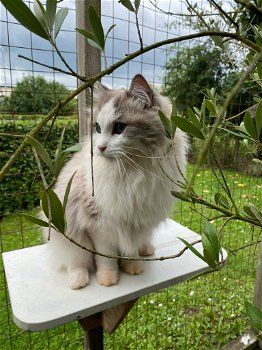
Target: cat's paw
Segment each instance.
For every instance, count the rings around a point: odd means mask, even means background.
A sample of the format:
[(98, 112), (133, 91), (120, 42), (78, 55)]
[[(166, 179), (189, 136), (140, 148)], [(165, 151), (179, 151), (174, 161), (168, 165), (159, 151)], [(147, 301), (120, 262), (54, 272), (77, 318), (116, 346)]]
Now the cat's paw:
[(131, 261), (133, 262), (126, 261), (122, 261), (121, 266), (122, 270), (131, 275), (137, 275), (142, 273), (143, 271), (143, 264), (139, 261)]
[(96, 277), (97, 281), (100, 285), (109, 286), (116, 284), (117, 284), (119, 277), (118, 271), (112, 270), (101, 270), (96, 272)]
[(143, 245), (139, 250), (139, 254), (142, 256), (150, 256), (154, 254), (155, 252), (155, 248), (153, 244), (149, 242), (145, 243)]
[(89, 276), (88, 271), (86, 268), (84, 268), (80, 267), (82, 268), (77, 268), (72, 270), (68, 272), (68, 284), (71, 289), (76, 290), (74, 289), (79, 289), (84, 287), (88, 284), (89, 280)]

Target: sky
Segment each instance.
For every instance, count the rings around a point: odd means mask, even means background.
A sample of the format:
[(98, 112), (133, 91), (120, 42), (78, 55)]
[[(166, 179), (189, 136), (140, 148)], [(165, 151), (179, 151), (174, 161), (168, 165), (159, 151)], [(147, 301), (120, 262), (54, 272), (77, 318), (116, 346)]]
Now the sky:
[[(48, 65), (65, 68), (58, 56), (52, 51), (49, 43), (43, 39), (38, 37), (19, 25), (13, 17), (7, 13), (0, 3), (1, 27), (1, 40), (0, 44), (1, 66), (0, 85), (5, 86), (10, 85), (15, 86), (17, 81), (29, 74), (42, 75), (48, 80), (55, 80), (64, 84), (70, 89), (74, 89), (76, 85), (76, 79), (45, 68), (18, 57), (18, 54), (40, 61)], [(105, 32), (113, 24), (117, 24), (109, 36), (106, 46), (106, 53), (108, 66), (139, 48), (138, 34), (135, 24), (135, 16), (115, 0), (102, 0), (101, 10), (102, 16), (102, 21)], [(132, 61), (116, 70), (112, 75), (103, 79), (103, 83), (110, 87), (118, 88), (127, 86), (131, 78), (138, 73), (142, 73), (149, 82), (159, 86), (162, 82), (165, 72), (164, 68), (167, 60), (173, 53), (167, 53), (167, 48), (163, 47), (150, 52)], [(170, 23), (173, 19), (155, 8), (150, 0), (142, 0), (139, 13), (139, 19), (144, 45), (148, 45), (158, 41), (179, 35), (188, 34), (189, 30), (179, 24), (174, 28), (167, 30), (166, 24)], [(69, 7), (69, 13), (57, 38), (57, 44), (70, 66), (76, 70), (76, 38), (74, 30), (76, 26), (75, 14), (75, 0), (64, 0), (59, 6)], [(182, 1), (159, 0), (156, 5), (163, 10), (177, 13), (186, 12)]]

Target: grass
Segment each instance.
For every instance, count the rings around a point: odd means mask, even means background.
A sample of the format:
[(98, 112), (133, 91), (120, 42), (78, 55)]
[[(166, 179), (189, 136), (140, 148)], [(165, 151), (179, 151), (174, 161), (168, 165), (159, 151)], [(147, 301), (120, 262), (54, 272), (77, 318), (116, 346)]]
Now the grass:
[[(244, 308), (244, 299), (252, 300), (258, 250), (256, 244), (234, 253), (229, 253), (229, 261), (226, 267), (220, 272), (200, 277), (191, 281), (140, 298), (129, 314), (125, 321), (113, 335), (105, 335), (105, 348), (109, 350), (113, 349), (122, 350), (184, 349), (193, 350), (217, 350), (246, 330), (249, 326)], [(22, 332), (13, 323), (3, 272), (0, 276), (0, 346), (0, 350), (19, 349), (82, 349), (83, 343), (83, 337), (82, 330), (76, 322), (47, 332), (39, 333)], [(42, 243), (38, 229), (26, 222), (18, 215), (10, 215), (2, 220), (1, 226), (1, 250), (6, 251)], [(262, 186), (258, 178), (250, 177), (237, 173), (225, 171), (226, 178), (238, 205), (242, 205), (252, 202), (261, 208), (262, 200), (259, 196)], [(258, 231), (252, 231), (246, 223), (232, 222), (225, 228), (223, 236), (223, 245), (229, 252), (250, 243), (258, 239)], [(177, 207), (176, 220), (200, 233), (204, 221), (203, 217), (192, 210), (188, 203), (179, 203)], [(195, 191), (209, 199), (218, 191), (221, 191), (210, 170), (206, 169), (202, 171), (196, 179)], [(205, 208), (200, 207), (196, 209), (204, 215), (212, 214)], [(221, 228), (222, 220), (216, 220), (217, 227)]]

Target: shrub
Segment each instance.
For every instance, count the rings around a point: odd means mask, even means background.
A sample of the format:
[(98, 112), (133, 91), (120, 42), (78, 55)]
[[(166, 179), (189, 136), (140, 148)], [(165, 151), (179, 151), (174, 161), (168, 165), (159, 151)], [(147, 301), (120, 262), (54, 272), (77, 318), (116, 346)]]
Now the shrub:
[[(39, 204), (39, 192), (42, 187), (37, 170), (34, 157), (30, 148), (28, 147), (15, 162), (7, 175), (6, 175), (1, 183), (0, 215), (13, 212), (17, 209), (29, 209)], [(76, 119), (72, 120), (64, 119), (57, 122), (50, 134), (47, 142), (46, 147), (51, 156), (53, 155), (58, 143), (58, 140), (64, 127), (66, 127), (66, 131), (64, 137), (64, 147), (78, 142), (78, 124)], [(0, 127), (0, 133), (25, 134), (29, 132), (35, 124), (35, 122), (31, 120), (17, 120), (14, 124), (9, 120), (1, 120)], [(10, 155), (14, 152), (21, 142), (21, 138), (15, 137), (2, 137), (0, 139), (0, 168), (9, 159)], [(41, 142), (43, 142), (50, 126), (45, 126), (36, 138)]]

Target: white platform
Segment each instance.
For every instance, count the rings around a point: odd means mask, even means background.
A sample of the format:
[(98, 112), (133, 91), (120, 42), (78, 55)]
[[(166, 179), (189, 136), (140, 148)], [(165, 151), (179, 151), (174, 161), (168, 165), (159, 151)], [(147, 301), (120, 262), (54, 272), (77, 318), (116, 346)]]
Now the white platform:
[[(114, 286), (106, 287), (97, 284), (93, 275), (88, 286), (79, 290), (70, 290), (67, 284), (66, 272), (50, 271), (46, 259), (46, 245), (34, 247), (3, 253), (3, 258), (14, 320), (17, 325), (24, 330), (37, 331), (43, 331), (99, 312), (146, 294), (181, 282), (192, 276), (207, 270), (208, 266), (188, 250), (179, 258), (169, 260), (145, 262), (143, 275), (131, 276), (121, 272), (119, 283)], [(154, 243), (156, 247), (155, 257), (177, 254), (184, 246), (176, 237), (181, 237), (191, 242), (199, 239), (199, 235), (172, 220), (166, 220), (154, 233)], [(201, 251), (201, 243), (194, 246)], [(224, 259), (228, 255), (224, 251)]]

